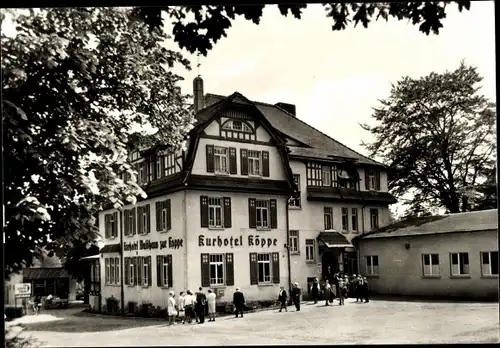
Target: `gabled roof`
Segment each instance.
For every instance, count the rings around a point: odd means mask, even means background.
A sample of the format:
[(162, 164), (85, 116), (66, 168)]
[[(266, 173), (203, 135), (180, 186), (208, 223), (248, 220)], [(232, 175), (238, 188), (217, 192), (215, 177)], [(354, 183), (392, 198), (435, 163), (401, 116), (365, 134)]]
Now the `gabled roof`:
[[(356, 160), (360, 163), (380, 166), (384, 165), (365, 156), (353, 150), (297, 118), (278, 106), (260, 102), (252, 101), (255, 105), (274, 128), (293, 139), (310, 146), (310, 148), (293, 146), (288, 146), (291, 151), (290, 155), (328, 160), (332, 160), (332, 156), (340, 158)], [(220, 95), (210, 94), (205, 95), (205, 105), (210, 106), (227, 98)]]
[(356, 239), (368, 239), (398, 237), (420, 235), (428, 235), (448, 233), (473, 232), (496, 230), (498, 229), (498, 209), (487, 210), (443, 215), (414, 218), (403, 220), (358, 237)]

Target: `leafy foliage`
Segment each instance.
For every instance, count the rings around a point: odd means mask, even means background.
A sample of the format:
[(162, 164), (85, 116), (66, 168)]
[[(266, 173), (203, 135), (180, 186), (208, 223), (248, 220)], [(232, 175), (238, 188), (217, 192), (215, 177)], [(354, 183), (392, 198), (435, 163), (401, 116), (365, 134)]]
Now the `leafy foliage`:
[[(143, 22), (131, 20), (131, 10), (123, 8), (56, 8), (31, 11), (28, 16), (20, 12), (11, 12), (17, 30), (13, 38), (2, 32), (2, 119), (4, 127), (4, 163), (6, 210), (5, 273), (8, 274), (32, 263), (33, 256), (44, 246), (63, 255), (67, 248), (77, 244), (91, 245), (99, 237), (95, 214), (106, 203), (118, 208), (136, 200), (136, 196), (146, 194), (134, 181), (136, 174), (128, 162), (128, 153), (137, 139), (141, 146), (153, 146), (159, 143), (178, 146), (191, 126), (192, 118), (185, 99), (175, 84), (182, 78), (172, 73), (171, 68), (177, 63), (189, 68), (189, 64), (179, 53), (166, 49), (162, 44), (168, 37), (158, 30), (150, 31)], [(130, 173), (131, 180), (125, 182), (120, 173)]]
[[(198, 52), (205, 55), (220, 38), (228, 36), (226, 32), (231, 26), (231, 22), (238, 16), (242, 16), (256, 24), (260, 23), (265, 5), (218, 5), (171, 7), (140, 7), (135, 9), (135, 15), (149, 25), (151, 29), (161, 28), (163, 24), (162, 13), (173, 20), (173, 33), (175, 40), (181, 48), (185, 48), (192, 53)], [(470, 1), (426, 1), (422, 2), (388, 2), (368, 3), (352, 2), (323, 3), (326, 15), (333, 20), (332, 30), (337, 31), (346, 29), (353, 21), (355, 26), (360, 22), (366, 29), (372, 20), (377, 20), (381, 18), (387, 21), (391, 17), (400, 20), (407, 19), (414, 25), (419, 25), (419, 30), (428, 35), (432, 32), (439, 35), (439, 29), (443, 27), (441, 20), (446, 18), (446, 6), (451, 3), (456, 3), (460, 12), (464, 9), (470, 10)], [(287, 16), (290, 12), (295, 18), (300, 19), (303, 11), (307, 6), (306, 2), (296, 4), (279, 4), (278, 7), (282, 15)]]
[[(488, 195), (488, 190), (494, 182), (496, 142), (495, 124), (496, 120), (495, 105), (479, 93), (481, 78), (474, 67), (466, 66), (463, 61), (459, 68), (454, 71), (440, 74), (434, 73), (419, 79), (405, 77), (392, 87), (390, 95), (387, 99), (380, 101), (381, 107), (375, 108), (372, 117), (376, 122), (376, 126), (361, 125), (365, 129), (371, 131), (375, 138), (374, 142), (364, 145), (374, 155), (380, 156), (392, 169), (389, 185), (394, 194), (401, 196), (409, 192), (415, 194), (409, 203), (412, 215), (422, 215), (432, 207), (445, 207), (449, 213), (468, 211), (481, 206), (481, 199), (486, 198), (480, 191), (485, 189), (484, 195)], [(496, 195), (489, 194), (488, 199), (496, 201)]]
[(10, 323), (5, 323), (4, 332), (5, 336), (5, 348), (36, 348), (41, 346), (40, 342), (31, 336), (26, 338), (25, 331), (25, 327), (18, 323), (14, 323), (8, 322)]

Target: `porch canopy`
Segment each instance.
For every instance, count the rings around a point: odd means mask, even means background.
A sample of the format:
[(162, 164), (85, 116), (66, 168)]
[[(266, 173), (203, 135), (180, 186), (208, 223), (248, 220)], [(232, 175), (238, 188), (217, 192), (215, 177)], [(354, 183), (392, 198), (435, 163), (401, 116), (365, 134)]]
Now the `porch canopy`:
[(346, 237), (340, 233), (335, 231), (330, 231), (332, 232), (320, 232), (317, 238), (317, 239), (320, 243), (320, 245), (324, 245), (328, 248), (354, 248), (352, 244), (348, 241)]
[(23, 281), (28, 281), (40, 279), (55, 279), (68, 278), (69, 276), (68, 272), (62, 268), (27, 268), (23, 270)]

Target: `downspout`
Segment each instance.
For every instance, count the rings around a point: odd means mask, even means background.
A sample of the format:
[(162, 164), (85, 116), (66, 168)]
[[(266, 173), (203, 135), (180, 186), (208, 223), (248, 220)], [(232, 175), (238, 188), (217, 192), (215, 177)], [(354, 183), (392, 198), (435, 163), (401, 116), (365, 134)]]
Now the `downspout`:
[(288, 202), (291, 197), (290, 193), (287, 194), (286, 209), (286, 238), (287, 260), (288, 264), (289, 284), (289, 296), (290, 306), (291, 304), (292, 285), (291, 264), (290, 251), (290, 247), (289, 243), (290, 239), (289, 233), (290, 235), (289, 228), (289, 206)]
[(120, 273), (121, 301), (121, 313), (123, 314), (125, 313), (124, 308), (124, 302), (125, 304), (124, 297), (124, 251), (123, 253), (124, 248), (123, 227), (124, 224), (123, 219), (123, 210), (121, 210), (120, 213), (120, 262), (121, 266), (120, 269)]
[[(187, 187), (185, 187), (183, 191), (184, 191), (184, 199), (183, 203), (182, 212), (184, 228), (184, 240), (186, 241), (184, 251), (185, 249), (184, 261), (185, 259), (184, 280), (184, 289), (188, 289), (188, 247), (189, 243), (187, 241)], [(187, 186), (187, 183), (185, 183), (185, 186)]]
[[(357, 247), (357, 263), (358, 273), (361, 274), (361, 262), (359, 246), (360, 244), (358, 240)], [(364, 211), (365, 207), (366, 209), (367, 204), (364, 204), (361, 209), (362, 217), (362, 229), (361, 236), (365, 234), (365, 228)]]

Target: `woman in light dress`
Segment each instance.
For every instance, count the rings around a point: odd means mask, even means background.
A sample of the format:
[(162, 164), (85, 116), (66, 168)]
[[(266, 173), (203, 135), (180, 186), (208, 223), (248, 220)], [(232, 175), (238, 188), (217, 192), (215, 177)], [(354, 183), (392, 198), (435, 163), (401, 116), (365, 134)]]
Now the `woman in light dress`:
[(184, 293), (185, 292), (181, 291), (178, 298), (177, 305), (178, 315), (179, 319), (183, 324), (185, 319), (184, 298)]
[(175, 294), (172, 290), (171, 292), (170, 290), (169, 295), (167, 307), (167, 312), (169, 320), (169, 325), (173, 325), (176, 313), (176, 303), (174, 298)]
[(207, 296), (208, 310), (209, 322), (211, 321), (215, 321), (216, 305), (216, 294), (210, 289), (209, 288)]

